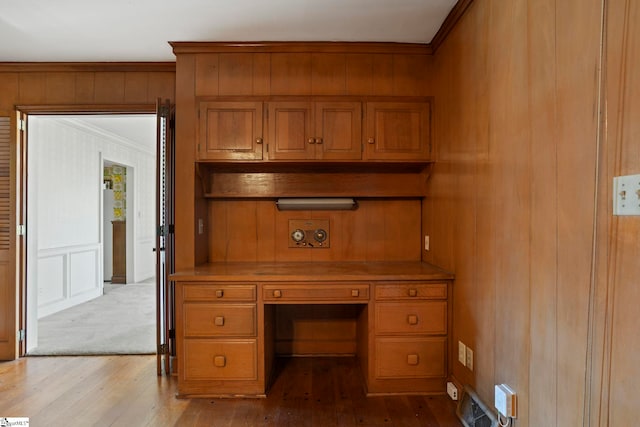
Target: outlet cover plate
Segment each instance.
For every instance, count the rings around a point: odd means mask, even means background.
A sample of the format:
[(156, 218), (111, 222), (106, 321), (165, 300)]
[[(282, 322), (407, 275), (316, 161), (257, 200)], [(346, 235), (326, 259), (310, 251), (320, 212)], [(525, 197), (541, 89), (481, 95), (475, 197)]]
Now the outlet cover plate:
[(474, 361), (474, 355), (472, 350), (470, 349), (472, 348), (467, 347), (466, 350), (466, 366), (469, 370), (473, 371)]

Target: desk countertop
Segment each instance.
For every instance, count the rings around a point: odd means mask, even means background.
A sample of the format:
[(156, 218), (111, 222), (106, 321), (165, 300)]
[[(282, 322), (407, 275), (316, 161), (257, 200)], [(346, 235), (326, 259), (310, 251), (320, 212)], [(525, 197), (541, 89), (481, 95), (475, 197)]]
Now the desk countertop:
[(178, 271), (171, 276), (171, 280), (183, 282), (188, 281), (244, 282), (311, 281), (379, 281), (410, 280), (450, 280), (455, 277), (452, 273), (430, 264), (421, 262), (291, 262), (265, 263), (233, 262), (229, 263), (211, 263), (198, 266), (193, 269)]

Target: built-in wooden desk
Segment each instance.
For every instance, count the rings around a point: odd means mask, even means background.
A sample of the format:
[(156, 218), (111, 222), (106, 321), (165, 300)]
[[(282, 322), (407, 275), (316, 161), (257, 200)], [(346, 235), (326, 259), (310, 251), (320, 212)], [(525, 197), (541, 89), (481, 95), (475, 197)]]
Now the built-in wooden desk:
[(171, 277), (176, 284), (176, 336), (179, 380), (178, 393), (180, 397), (201, 396), (266, 396), (273, 370), (273, 358), (281, 352), (275, 341), (276, 315), (279, 307), (294, 305), (352, 305), (357, 333), (353, 355), (359, 358), (368, 394), (395, 393), (421, 394), (445, 392), (450, 346), (448, 335), (451, 320), (449, 299), (451, 294), (452, 274), (429, 264), (417, 262), (365, 262), (319, 263), (233, 263), (207, 264), (188, 271), (179, 271)]

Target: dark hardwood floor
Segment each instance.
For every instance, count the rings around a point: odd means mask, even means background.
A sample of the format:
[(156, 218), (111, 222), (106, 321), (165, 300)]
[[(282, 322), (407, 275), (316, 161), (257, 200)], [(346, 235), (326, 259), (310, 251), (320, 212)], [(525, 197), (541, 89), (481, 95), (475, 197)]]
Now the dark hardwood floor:
[(176, 379), (155, 376), (155, 356), (101, 356), (97, 357), (30, 357), (11, 362), (0, 363), (0, 417), (29, 417), (31, 427), (59, 425), (70, 426), (355, 426), (427, 426), (439, 427), (462, 426), (455, 415), (455, 404), (446, 396), (403, 396), (365, 397), (361, 377), (353, 358), (284, 358), (278, 360), (278, 374), (266, 399), (175, 399)]

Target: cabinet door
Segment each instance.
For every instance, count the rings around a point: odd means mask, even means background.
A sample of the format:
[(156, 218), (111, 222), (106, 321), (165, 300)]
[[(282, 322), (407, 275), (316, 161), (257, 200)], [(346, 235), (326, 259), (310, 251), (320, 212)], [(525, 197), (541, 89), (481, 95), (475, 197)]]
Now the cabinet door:
[(313, 122), (312, 117), (312, 104), (308, 102), (270, 102), (268, 108), (268, 118), (269, 136), (268, 141), (269, 159), (282, 160), (298, 160), (313, 159), (315, 156), (315, 137), (312, 131), (312, 126)]
[(366, 159), (381, 160), (429, 160), (431, 153), (430, 128), (430, 104), (426, 102), (369, 102), (366, 107)]
[(362, 108), (360, 102), (320, 102), (315, 104), (315, 110), (316, 158), (332, 160), (350, 160), (362, 158)]
[(198, 158), (206, 160), (262, 160), (263, 122), (263, 111), (262, 102), (201, 102), (200, 107), (200, 140), (198, 146)]

